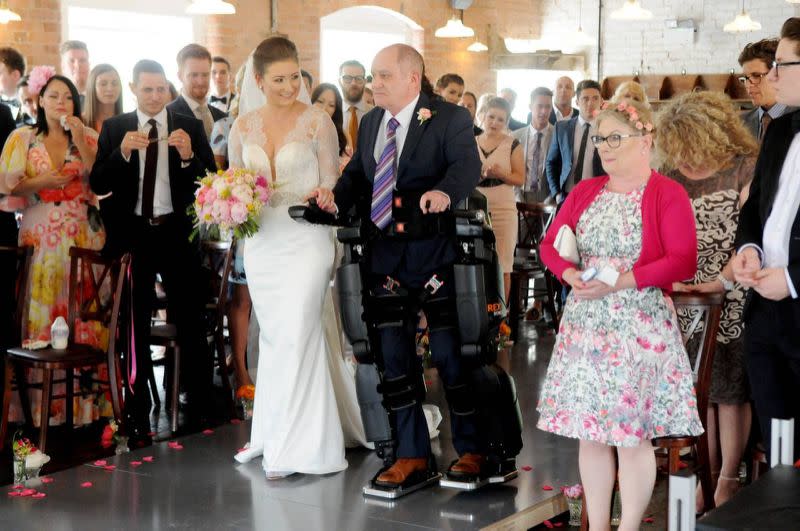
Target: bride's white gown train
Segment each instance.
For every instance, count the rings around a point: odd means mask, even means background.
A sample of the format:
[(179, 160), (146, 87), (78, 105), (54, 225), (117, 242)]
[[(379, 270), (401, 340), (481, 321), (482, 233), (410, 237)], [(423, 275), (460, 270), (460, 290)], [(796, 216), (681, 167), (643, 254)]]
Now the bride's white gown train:
[[(244, 263), (251, 296), (260, 327), (257, 385), (249, 447), (235, 456), (238, 462), (247, 462), (262, 454), (266, 473), (287, 472), (322, 474), (344, 470), (347, 466), (344, 453), (346, 441), (351, 444), (366, 444), (355, 392), (354, 382), (343, 358), (340, 344), (327, 346), (325, 327), (335, 323), (331, 305), (324, 311), (334, 259), (333, 234), (329, 227), (297, 223), (288, 216), (288, 206), (301, 203), (307, 193), (317, 186), (333, 187), (338, 175), (338, 143), (334, 126), (327, 114), (314, 107), (308, 107), (299, 117), (295, 126), (276, 153), (274, 162), (277, 187), (268, 207), (263, 210), (258, 233), (244, 242)], [(255, 110), (238, 118), (231, 131), (229, 140), (231, 165), (258, 171), (269, 177), (271, 173), (261, 111)]]

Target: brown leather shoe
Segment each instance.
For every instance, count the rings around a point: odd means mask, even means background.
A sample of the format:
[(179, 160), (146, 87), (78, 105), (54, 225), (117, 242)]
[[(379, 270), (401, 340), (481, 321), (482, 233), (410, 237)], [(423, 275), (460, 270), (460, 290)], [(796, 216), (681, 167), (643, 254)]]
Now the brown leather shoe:
[(395, 486), (403, 484), (413, 472), (427, 470), (428, 464), (428, 458), (399, 458), (392, 466), (381, 474), (376, 479), (376, 483), (383, 485)]
[(456, 475), (479, 475), (485, 458), (481, 455), (472, 453), (466, 453), (461, 456), (457, 462), (452, 465), (448, 471), (448, 473), (453, 473)]

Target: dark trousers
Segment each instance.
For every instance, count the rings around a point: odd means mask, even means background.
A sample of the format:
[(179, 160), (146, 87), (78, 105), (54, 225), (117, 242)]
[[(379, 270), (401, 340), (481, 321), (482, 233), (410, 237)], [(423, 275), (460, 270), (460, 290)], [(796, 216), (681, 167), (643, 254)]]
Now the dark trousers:
[(764, 299), (754, 293), (745, 330), (745, 339), (746, 362), (750, 384), (764, 443), (769, 454), (771, 439), (771, 418), (795, 419), (795, 451), (794, 460), (800, 456), (800, 324), (796, 320), (794, 307), (798, 302), (791, 299), (775, 302)]
[[(407, 322), (404, 327), (383, 328), (380, 335), (381, 343), (380, 347), (384, 365), (384, 378), (389, 380), (406, 375), (421, 379), (421, 361), (416, 352), (415, 338), (416, 318), (419, 308), (418, 304), (412, 304)], [(421, 403), (416, 406), (396, 411), (396, 420), (397, 456), (401, 458), (428, 457), (431, 452), (429, 433)], [(467, 382), (460, 358), (460, 344), (457, 328), (430, 330), (430, 345), (432, 360), (444, 385), (449, 388)], [(451, 429), (454, 448), (459, 455), (469, 452), (475, 453), (480, 451), (477, 439), (477, 429), (474, 416), (456, 416), (451, 413)], [(421, 284), (401, 273), (394, 277), (404, 288), (409, 289), (414, 300), (422, 288)], [(446, 281), (436, 296), (447, 294), (454, 297), (455, 290), (451, 282)], [(426, 311), (429, 323), (435, 322), (435, 317)]]
[[(14, 315), (16, 304), (15, 283), (17, 272), (17, 261), (11, 257), (4, 256), (0, 261), (0, 369), (3, 369), (3, 363), (5, 359), (5, 349), (14, 346), (12, 342), (19, 341), (19, 330), (14, 330)], [(0, 246), (15, 247), (18, 243), (18, 230), (14, 213), (0, 212)], [(2, 383), (0, 383), (0, 392), (3, 392)]]
[(157, 272), (161, 275), (168, 300), (168, 314), (170, 322), (175, 324), (181, 349), (181, 374), (183, 386), (189, 395), (189, 407), (196, 413), (206, 412), (210, 404), (213, 366), (205, 334), (205, 325), (203, 316), (205, 297), (208, 287), (203, 284), (198, 249), (188, 240), (189, 232), (185, 221), (176, 215), (160, 225), (152, 226), (140, 217), (133, 218), (131, 230), (132, 242), (133, 308), (137, 359), (137, 378), (134, 385), (133, 412), (140, 421), (149, 401), (146, 376), (152, 368), (149, 344), (149, 331), (154, 302), (154, 288)]

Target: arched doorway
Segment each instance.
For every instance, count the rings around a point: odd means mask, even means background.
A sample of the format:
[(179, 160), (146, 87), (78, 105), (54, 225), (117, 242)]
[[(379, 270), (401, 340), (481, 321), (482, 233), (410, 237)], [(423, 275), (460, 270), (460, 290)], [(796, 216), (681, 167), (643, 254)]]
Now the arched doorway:
[(320, 73), (322, 81), (337, 84), (339, 66), (343, 61), (355, 59), (365, 65), (368, 73), (375, 54), (382, 48), (394, 43), (407, 43), (421, 52), (423, 43), (424, 31), (421, 26), (406, 16), (392, 10), (376, 6), (358, 6), (341, 9), (321, 18), (320, 25)]

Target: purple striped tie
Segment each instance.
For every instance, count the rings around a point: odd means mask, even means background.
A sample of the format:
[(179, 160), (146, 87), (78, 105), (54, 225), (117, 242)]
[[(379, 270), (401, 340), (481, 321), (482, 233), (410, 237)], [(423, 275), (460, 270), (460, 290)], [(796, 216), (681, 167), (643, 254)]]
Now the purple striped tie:
[(392, 206), (392, 193), (394, 188), (396, 171), (395, 164), (397, 152), (395, 133), (399, 123), (395, 118), (391, 118), (388, 123), (386, 131), (386, 144), (376, 167), (372, 198), (371, 215), (371, 220), (381, 231), (388, 226), (391, 220)]

